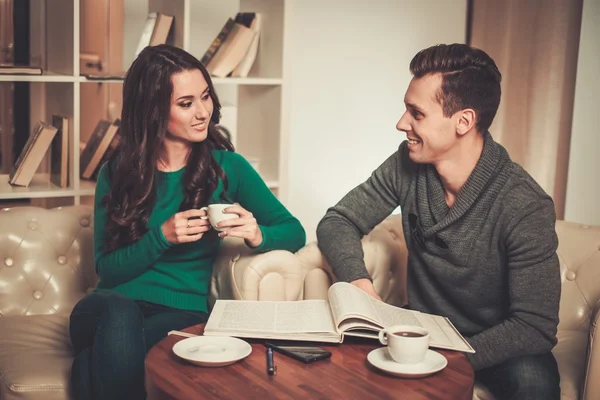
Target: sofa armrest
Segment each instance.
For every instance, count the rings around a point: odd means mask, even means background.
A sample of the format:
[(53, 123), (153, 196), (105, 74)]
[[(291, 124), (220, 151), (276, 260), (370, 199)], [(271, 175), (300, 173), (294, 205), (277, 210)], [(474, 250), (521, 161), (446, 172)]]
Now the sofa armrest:
[(276, 250), (264, 253), (254, 254), (245, 244), (242, 240), (228, 239), (221, 250), (219, 255), (213, 265), (210, 306), (212, 307), (216, 299), (254, 300), (299, 300), (303, 281), (303, 274), (299, 262), (291, 252), (283, 250)]
[(304, 276), (302, 299), (322, 299), (327, 300), (327, 296), (328, 290), (332, 283), (335, 282), (335, 277), (331, 268), (319, 248), (317, 242), (312, 242), (305, 246), (296, 253), (296, 257), (302, 269)]
[(591, 318), (590, 332), (588, 346), (588, 355), (587, 359), (586, 372), (583, 385), (583, 399), (600, 399), (600, 381), (594, 379), (594, 377), (600, 376), (600, 299), (595, 305)]
[[(391, 215), (383, 221), (361, 240), (366, 268), (373, 280), (374, 288), (384, 301), (395, 306), (407, 305), (406, 279), (406, 269), (408, 254), (403, 233), (401, 215)], [(296, 255), (302, 267), (305, 277), (303, 292), (303, 299), (327, 299), (327, 291), (329, 287), (335, 280), (335, 275), (318, 247), (317, 243), (313, 242), (298, 251)]]

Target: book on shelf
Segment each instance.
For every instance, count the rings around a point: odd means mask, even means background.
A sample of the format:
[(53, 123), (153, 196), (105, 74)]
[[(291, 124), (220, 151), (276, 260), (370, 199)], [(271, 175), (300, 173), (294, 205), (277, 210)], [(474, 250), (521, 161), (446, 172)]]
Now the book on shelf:
[(242, 59), (232, 72), (231, 77), (247, 77), (255, 61), (259, 47), (259, 41), (262, 22), (262, 17), (260, 13), (249, 12), (247, 13), (237, 13), (235, 21), (251, 29), (255, 33), (246, 53)]
[(208, 72), (213, 76), (222, 78), (230, 75), (243, 59), (247, 52), (255, 35), (253, 30), (241, 24), (234, 21), (230, 31), (225, 40), (220, 46), (210, 61), (205, 66)]
[(50, 181), (59, 187), (64, 188), (68, 186), (68, 182), (69, 140), (69, 118), (59, 115), (52, 115), (52, 125), (57, 128), (57, 132), (51, 144), (50, 155)]
[(216, 53), (221, 47), (226, 40), (228, 36), (231, 32), (235, 24), (234, 19), (228, 18), (221, 30), (217, 36), (213, 41), (201, 59), (200, 62), (206, 67), (210, 62)]
[(393, 306), (375, 299), (360, 289), (346, 282), (338, 282), (329, 287), (328, 300), (268, 301), (217, 300), (205, 326), (204, 335), (218, 335), (251, 338), (274, 339), (342, 343), (345, 336), (357, 336), (378, 339), (379, 330), (395, 325), (413, 325), (425, 327), (430, 333), (430, 347), (474, 353), (475, 351), (453, 325), (448, 318)]
[(9, 175), (9, 184), (17, 186), (28, 186), (33, 178), (35, 173), (48, 150), (57, 132), (57, 128), (44, 121), (39, 121), (36, 125), (32, 133), (29, 137), (24, 147), (16, 161)]
[(84, 179), (92, 179), (96, 171), (101, 164), (102, 159), (109, 148), (119, 128), (120, 122), (118, 119), (113, 122), (106, 120), (100, 120), (96, 126), (92, 134), (82, 150), (80, 157), (80, 176)]
[(165, 44), (167, 41), (174, 17), (166, 14), (155, 12), (150, 12), (147, 17), (145, 25), (136, 50), (135, 56), (137, 56), (145, 47), (154, 46), (161, 44)]
[(28, 65), (12, 64), (6, 64), (0, 63), (0, 75), (42, 75), (43, 71), (42, 68)]
[(113, 138), (107, 150), (104, 154), (100, 162), (92, 175), (91, 179), (95, 181), (96, 180), (101, 167), (104, 163), (110, 161), (116, 153), (117, 150), (120, 144), (122, 139), (120, 133), (119, 135), (120, 130), (117, 130), (117, 132)]

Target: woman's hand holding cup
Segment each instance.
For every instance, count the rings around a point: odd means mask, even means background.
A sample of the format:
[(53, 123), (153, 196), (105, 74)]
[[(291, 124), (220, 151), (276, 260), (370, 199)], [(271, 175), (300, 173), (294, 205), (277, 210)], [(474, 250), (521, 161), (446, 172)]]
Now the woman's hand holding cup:
[(177, 213), (162, 224), (161, 229), (164, 236), (170, 243), (175, 244), (193, 242), (201, 239), (205, 232), (210, 231), (210, 225), (206, 218), (206, 210), (191, 209)]
[(263, 239), (262, 233), (255, 218), (251, 212), (247, 210), (237, 203), (232, 204), (213, 204), (201, 209), (206, 212), (211, 225), (218, 231), (220, 237), (235, 237), (244, 239), (249, 247), (257, 247), (262, 243)]

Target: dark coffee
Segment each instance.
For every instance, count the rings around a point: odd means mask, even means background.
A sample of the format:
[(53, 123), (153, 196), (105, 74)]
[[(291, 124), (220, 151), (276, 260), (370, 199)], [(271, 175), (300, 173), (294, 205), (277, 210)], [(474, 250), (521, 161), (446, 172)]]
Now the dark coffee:
[(398, 336), (405, 337), (414, 337), (414, 338), (426, 336), (420, 333), (404, 331), (400, 331), (398, 332), (394, 332), (393, 334)]

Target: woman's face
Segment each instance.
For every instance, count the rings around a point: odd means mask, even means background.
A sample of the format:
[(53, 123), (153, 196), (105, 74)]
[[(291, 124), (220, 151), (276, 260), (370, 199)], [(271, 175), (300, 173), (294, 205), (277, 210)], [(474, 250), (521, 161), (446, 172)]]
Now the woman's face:
[(208, 85), (203, 75), (199, 69), (181, 71), (173, 75), (172, 80), (173, 90), (171, 98), (170, 115), (168, 126), (168, 133), (171, 139), (187, 142), (202, 142), (207, 138), (208, 132), (208, 128), (214, 105), (210, 95)]

